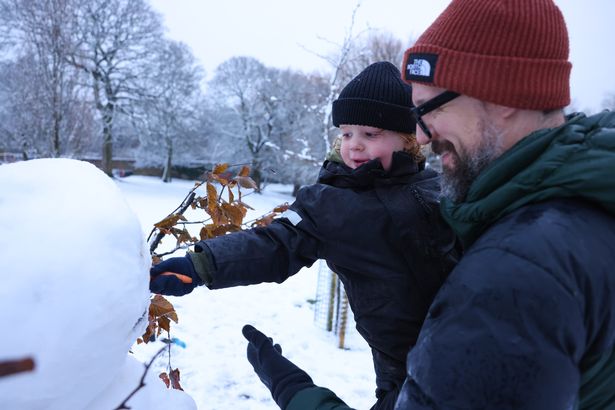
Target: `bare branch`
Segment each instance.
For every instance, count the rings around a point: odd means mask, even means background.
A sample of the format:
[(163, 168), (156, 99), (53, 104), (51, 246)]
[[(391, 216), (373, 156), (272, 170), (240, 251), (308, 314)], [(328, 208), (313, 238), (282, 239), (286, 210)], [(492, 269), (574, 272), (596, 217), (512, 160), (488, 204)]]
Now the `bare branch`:
[(148, 364), (144, 364), (144, 371), (138, 385), (114, 410), (132, 409), (127, 406), (128, 401), (142, 388), (146, 385), (145, 383), (145, 379), (149, 370), (156, 358), (160, 355), (167, 349), (167, 345), (163, 346), (151, 359)]
[(15, 374), (34, 370), (35, 366), (34, 360), (30, 357), (27, 358), (5, 361), (0, 362), (0, 378), (3, 377)]

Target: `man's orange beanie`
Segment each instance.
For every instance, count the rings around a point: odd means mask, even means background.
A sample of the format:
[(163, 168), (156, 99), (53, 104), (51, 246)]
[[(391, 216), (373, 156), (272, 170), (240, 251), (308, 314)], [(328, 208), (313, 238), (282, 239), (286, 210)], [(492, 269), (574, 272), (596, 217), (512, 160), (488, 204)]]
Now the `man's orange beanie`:
[(562, 108), (570, 103), (569, 84), (571, 65), (568, 61), (569, 47), (567, 28), (561, 12), (552, 0), (454, 0), (420, 37), (414, 45), (405, 52), (402, 73), (404, 80), (430, 85), (473, 97), (477, 99), (511, 107), (536, 110), (548, 110)]

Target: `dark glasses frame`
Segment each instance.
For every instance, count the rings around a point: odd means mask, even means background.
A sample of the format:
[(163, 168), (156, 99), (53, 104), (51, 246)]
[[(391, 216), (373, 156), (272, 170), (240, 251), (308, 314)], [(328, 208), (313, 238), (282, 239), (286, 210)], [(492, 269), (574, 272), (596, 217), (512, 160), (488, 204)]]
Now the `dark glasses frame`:
[(452, 91), (445, 91), (440, 94), (418, 106), (411, 108), (413, 114), (416, 122), (428, 139), (431, 139), (432, 137), (431, 133), (422, 118), (423, 116), (447, 103), (461, 95), (460, 94)]

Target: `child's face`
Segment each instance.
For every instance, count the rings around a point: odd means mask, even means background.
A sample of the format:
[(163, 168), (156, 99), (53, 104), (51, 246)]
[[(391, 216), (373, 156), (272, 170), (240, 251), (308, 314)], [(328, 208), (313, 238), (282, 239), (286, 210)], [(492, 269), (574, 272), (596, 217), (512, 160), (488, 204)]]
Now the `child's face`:
[(390, 131), (368, 126), (356, 125), (347, 125), (341, 124), (340, 129), (342, 132), (342, 138), (340, 151), (342, 159), (346, 165), (353, 169), (358, 167), (369, 160), (379, 159), (385, 171), (389, 170), (391, 166), (393, 152), (403, 150), (406, 146), (406, 142), (398, 132)]

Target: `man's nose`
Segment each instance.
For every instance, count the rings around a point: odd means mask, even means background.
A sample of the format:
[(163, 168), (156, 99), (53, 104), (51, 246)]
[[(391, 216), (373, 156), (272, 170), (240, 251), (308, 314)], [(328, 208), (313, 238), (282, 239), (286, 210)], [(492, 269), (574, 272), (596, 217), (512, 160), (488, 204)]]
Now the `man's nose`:
[[(420, 127), (417, 127), (416, 132), (416, 136), (417, 142), (421, 145), (425, 145), (430, 144), (431, 140)], [(433, 136), (433, 132), (432, 130), (432, 134)]]

